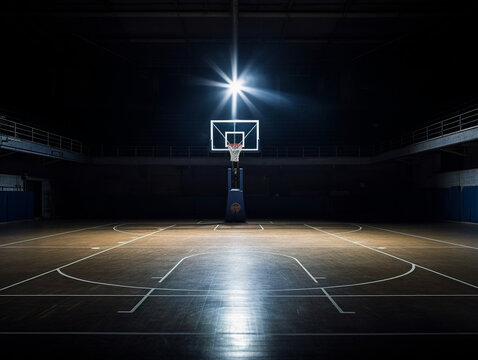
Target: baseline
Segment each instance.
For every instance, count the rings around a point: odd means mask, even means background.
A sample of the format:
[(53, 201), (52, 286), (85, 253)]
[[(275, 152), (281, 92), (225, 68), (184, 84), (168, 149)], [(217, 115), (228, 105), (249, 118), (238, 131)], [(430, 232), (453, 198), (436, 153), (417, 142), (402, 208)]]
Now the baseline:
[(76, 335), (83, 335), (90, 336), (94, 335), (103, 336), (122, 336), (204, 336), (231, 335), (267, 336), (272, 337), (305, 337), (309, 336), (316, 337), (353, 337), (362, 336), (379, 337), (398, 336), (402, 337), (411, 336), (415, 337), (428, 336), (478, 336), (478, 332), (389, 332), (327, 332), (315, 333), (311, 332), (293, 333), (279, 333), (257, 332), (130, 332), (126, 331), (122, 332), (106, 331), (103, 332), (99, 331), (81, 332), (83, 331), (31, 331), (1, 331), (0, 335), (63, 335), (67, 336)]
[(435, 274), (457, 282), (475, 289), (478, 289), (478, 286), (464, 281), (445, 274), (439, 272), (421, 265), (419, 265), (410, 261), (374, 248), (360, 243), (361, 242), (354, 241), (341, 236), (319, 229), (306, 224), (304, 225), (315, 230), (337, 238), (341, 240), (349, 242), (379, 253), (409, 264), (427, 271), (431, 272)]
[(11, 245), (27, 242), (32, 241), (38, 240), (51, 237), (74, 233), (83, 231), (102, 227), (107, 226), (113, 225), (115, 223), (110, 223), (108, 224), (98, 225), (96, 226), (83, 228), (59, 233), (51, 234), (33, 238), (17, 241), (4, 244), (1, 244), (0, 247), (5, 247)]
[(394, 230), (383, 228), (365, 224), (363, 225), (365, 226), (379, 230), (398, 234), (406, 236), (409, 236), (426, 240), (442, 243), (459, 247), (467, 248), (471, 249), (478, 250), (478, 247), (469, 246), (446, 241), (418, 235), (402, 232)]
[[(478, 294), (335, 294), (333, 298), (473, 298), (478, 297)], [(59, 297), (99, 297), (112, 298), (117, 297), (121, 298), (130, 297), (144, 297), (146, 294), (62, 294), (54, 293), (52, 294), (0, 294), (0, 297), (26, 298)], [(232, 291), (226, 292), (220, 292), (217, 290), (203, 290), (204, 294), (191, 293), (189, 294), (150, 294), (149, 297), (167, 298), (200, 297), (230, 297)], [(325, 298), (328, 297), (324, 294), (271, 294), (259, 291), (255, 291), (254, 296), (258, 298)], [(160, 288), (142, 288), (138, 287), (138, 289), (159, 291), (163, 291), (166, 289)], [(320, 290), (324, 288), (314, 288), (314, 290)]]
[(91, 258), (104, 253), (108, 251), (113, 250), (120, 247), (130, 243), (141, 239), (155, 234), (168, 229), (175, 226), (176, 224), (160, 229), (151, 233), (138, 237), (120, 244), (95, 253), (77, 260), (61, 266), (26, 279), (4, 287), (0, 288), (0, 292), (16, 286), (38, 278), (62, 269), (80, 262)]

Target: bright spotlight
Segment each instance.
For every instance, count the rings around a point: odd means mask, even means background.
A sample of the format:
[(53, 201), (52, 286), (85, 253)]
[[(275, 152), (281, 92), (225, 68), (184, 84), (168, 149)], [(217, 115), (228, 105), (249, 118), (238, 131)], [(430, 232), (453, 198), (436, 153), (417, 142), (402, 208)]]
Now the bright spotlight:
[(242, 85), (242, 80), (241, 82), (238, 78), (237, 80), (234, 80), (229, 83), (229, 89), (232, 94), (236, 94), (243, 90)]
[(231, 100), (231, 113), (232, 119), (236, 119), (238, 103), (238, 97), (243, 101), (250, 111), (255, 114), (259, 113), (257, 109), (249, 99), (246, 94), (249, 93), (254, 96), (271, 97), (270, 92), (254, 88), (247, 86), (245, 80), (249, 77), (247, 73), (249, 66), (242, 73), (238, 74), (237, 67), (237, 61), (233, 58), (231, 62), (232, 66), (231, 77), (226, 74), (221, 68), (211, 61), (209, 61), (209, 64), (214, 71), (221, 77), (223, 81), (203, 80), (202, 83), (204, 85), (213, 86), (227, 89), (224, 93), (224, 97), (217, 107), (214, 113), (220, 113), (230, 98)]

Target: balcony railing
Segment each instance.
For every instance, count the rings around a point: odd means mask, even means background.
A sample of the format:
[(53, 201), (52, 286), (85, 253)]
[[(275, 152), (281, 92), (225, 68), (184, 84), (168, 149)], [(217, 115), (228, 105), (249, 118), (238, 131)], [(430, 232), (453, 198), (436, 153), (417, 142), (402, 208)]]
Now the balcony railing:
[[(478, 105), (470, 110), (458, 114), (378, 145), (361, 146), (357, 145), (350, 145), (300, 146), (265, 145), (261, 147), (261, 151), (257, 153), (242, 152), (241, 157), (271, 157), (302, 158), (333, 157), (368, 157), (409, 145), (457, 133), (461, 131), (478, 127)], [(20, 123), (10, 116), (0, 114), (0, 134), (56, 148), (94, 156), (123, 157), (121, 156), (136, 157), (229, 157), (229, 153), (211, 153), (208, 146), (121, 146), (117, 147), (109, 146), (96, 147), (86, 150), (82, 142)]]
[(378, 154), (386, 151), (396, 149), (405, 146), (453, 134), (461, 131), (478, 127), (478, 105), (470, 110), (461, 113), (447, 118), (443, 120), (413, 131), (383, 143), (377, 146)]
[(0, 135), (2, 135), (18, 139), (29, 141), (37, 144), (41, 144), (56, 148), (78, 153), (84, 153), (85, 151), (82, 142), (63, 136), (43, 130), (27, 125), (21, 123), (13, 120), (11, 116), (5, 115), (0, 113)]

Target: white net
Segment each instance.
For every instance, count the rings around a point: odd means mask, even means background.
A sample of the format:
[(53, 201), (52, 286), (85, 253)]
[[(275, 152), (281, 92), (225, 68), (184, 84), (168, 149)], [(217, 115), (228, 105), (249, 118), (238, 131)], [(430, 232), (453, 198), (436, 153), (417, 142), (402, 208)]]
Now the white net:
[(243, 146), (242, 144), (228, 144), (228, 149), (230, 154), (231, 160), (231, 162), (237, 162), (239, 161), (239, 157), (242, 150)]

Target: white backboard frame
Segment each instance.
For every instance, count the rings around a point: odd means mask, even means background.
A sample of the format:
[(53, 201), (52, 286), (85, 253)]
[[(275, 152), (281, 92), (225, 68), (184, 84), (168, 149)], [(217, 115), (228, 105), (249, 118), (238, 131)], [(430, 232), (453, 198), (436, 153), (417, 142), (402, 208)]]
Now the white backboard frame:
[[(215, 152), (228, 152), (227, 143), (228, 145), (227, 135), (235, 133), (241, 135), (242, 139), (240, 143), (244, 146), (242, 151), (251, 152), (260, 152), (259, 144), (260, 146), (259, 120), (210, 120), (210, 151)], [(242, 131), (224, 131), (224, 133), (221, 132), (218, 127), (221, 124), (251, 124), (250, 132)], [(253, 147), (245, 147), (246, 143), (245, 140), (250, 134), (254, 129), (256, 134), (256, 138)], [(215, 144), (214, 139), (214, 133), (215, 131), (219, 132), (222, 137), (224, 138), (223, 142), (225, 146), (223, 147), (219, 147)], [(218, 146), (222, 146), (222, 143)]]

